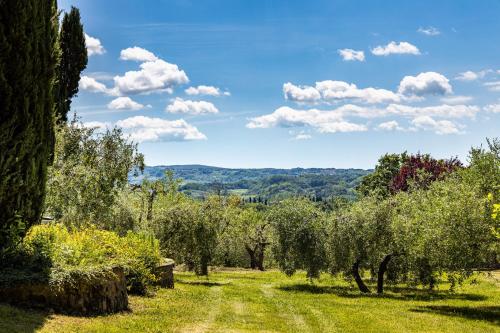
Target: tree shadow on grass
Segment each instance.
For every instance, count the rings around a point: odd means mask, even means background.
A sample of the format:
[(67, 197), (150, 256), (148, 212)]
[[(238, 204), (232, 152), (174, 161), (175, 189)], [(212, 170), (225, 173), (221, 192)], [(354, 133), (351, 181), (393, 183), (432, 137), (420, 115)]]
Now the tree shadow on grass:
[(184, 284), (189, 285), (193, 285), (209, 287), (223, 286), (231, 284), (230, 282), (226, 282), (222, 283), (223, 282), (207, 281), (192, 281), (180, 280), (176, 280), (176, 283)]
[(365, 294), (361, 293), (356, 289), (346, 286), (325, 286), (309, 284), (294, 284), (290, 285), (281, 285), (277, 287), (277, 289), (288, 292), (298, 292), (314, 294), (333, 294), (340, 297), (351, 298), (381, 298), (398, 300), (419, 301), (427, 301), (453, 299), (457, 300), (478, 301), (486, 300), (488, 298), (482, 295), (465, 293), (454, 293), (446, 291), (432, 291), (408, 287), (389, 287), (385, 288), (386, 292), (381, 295), (374, 293)]
[(46, 311), (41, 311), (22, 309), (5, 304), (0, 304), (0, 332), (25, 333), (32, 333), (37, 331), (44, 326), (45, 322), (52, 316)]
[(457, 306), (419, 306), (421, 307), (409, 310), (413, 312), (426, 313), (433, 313), (443, 315), (460, 317), (468, 319), (488, 321), (497, 325), (500, 325), (500, 306), (481, 306), (477, 307)]

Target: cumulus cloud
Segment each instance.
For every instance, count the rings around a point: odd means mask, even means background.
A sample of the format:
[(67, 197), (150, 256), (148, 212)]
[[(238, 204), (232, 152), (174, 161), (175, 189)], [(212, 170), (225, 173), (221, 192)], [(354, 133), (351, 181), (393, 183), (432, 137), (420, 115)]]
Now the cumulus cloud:
[(224, 96), (228, 96), (231, 94), (227, 91), (222, 93), (219, 88), (212, 86), (200, 85), (196, 87), (190, 87), (184, 91), (188, 95), (202, 95), (217, 96), (226, 95)]
[(352, 99), (367, 103), (373, 104), (380, 103), (397, 102), (401, 99), (398, 95), (391, 91), (385, 89), (371, 88), (373, 87), (359, 89), (355, 84), (339, 81), (325, 80), (327, 81), (316, 82), (316, 88), (320, 93), (324, 100), (330, 101), (337, 100), (346, 100)]
[(441, 33), (437, 28), (430, 26), (426, 28), (421, 27), (417, 30), (418, 32), (428, 36), (436, 36), (440, 34)]
[(489, 73), (494, 72), (490, 69), (480, 71), (476, 72), (472, 71), (466, 71), (459, 74), (455, 79), (461, 81), (473, 81), (484, 78)]
[(377, 129), (384, 131), (400, 131), (404, 130), (399, 124), (397, 121), (387, 121), (389, 122), (384, 122), (379, 124), (377, 127)]
[(361, 61), (361, 62), (365, 60), (365, 55), (363, 51), (358, 51), (351, 49), (339, 49), (338, 52), (345, 62), (346, 61)]
[(296, 110), (287, 106), (279, 108), (270, 114), (258, 117), (252, 118), (246, 126), (251, 129), (260, 128), (283, 127), (298, 127), (309, 126), (315, 128), (322, 133), (348, 132), (365, 131), (368, 128), (364, 125), (348, 122), (343, 119), (341, 112), (331, 111), (321, 111), (316, 109), (304, 110)]
[(134, 47), (128, 48), (121, 51), (120, 58), (122, 60), (129, 61), (150, 62), (158, 60), (158, 58), (151, 52), (145, 49), (136, 46)]
[(185, 100), (181, 98), (175, 98), (171, 104), (167, 106), (166, 111), (170, 113), (181, 113), (195, 115), (211, 114), (215, 114), (219, 112), (219, 110), (212, 103), (204, 101), (199, 101)]
[(317, 102), (321, 99), (321, 95), (316, 88), (308, 86), (297, 86), (289, 82), (283, 85), (283, 92), (286, 99), (289, 100), (300, 103), (313, 103)]
[(438, 121), (429, 116), (419, 116), (412, 120), (412, 124), (414, 125), (416, 129), (419, 129), (427, 131), (432, 131), (439, 135), (452, 134), (461, 134), (460, 126), (448, 120), (440, 120)]
[(131, 139), (137, 142), (156, 141), (180, 141), (207, 140), (206, 136), (195, 127), (188, 123), (183, 119), (171, 121), (159, 118), (153, 118), (142, 116), (135, 116), (117, 122), (116, 125), (124, 129)]
[(462, 104), (467, 103), (473, 100), (473, 97), (469, 96), (465, 96), (457, 95), (455, 96), (449, 96), (441, 98), (441, 101), (444, 103), (454, 105), (458, 104)]
[(419, 50), (416, 46), (411, 44), (407, 42), (401, 42), (397, 43), (393, 41), (388, 44), (384, 46), (378, 46), (371, 50), (372, 54), (379, 56), (387, 56), (393, 54), (404, 54), (419, 55), (421, 54)]
[(491, 104), (486, 106), (485, 105), (484, 109), (486, 112), (495, 113), (500, 113), (500, 104)]
[(127, 72), (122, 76), (117, 76), (114, 78), (115, 88), (120, 95), (137, 94), (145, 94), (165, 91), (172, 92), (173, 86), (188, 83), (189, 79), (184, 71), (179, 69), (177, 65), (169, 63), (163, 60), (159, 59), (154, 61), (148, 61), (141, 64), (139, 71), (131, 71)]
[(421, 97), (425, 95), (437, 95), (452, 94), (452, 88), (450, 84), (448, 79), (443, 75), (439, 73), (435, 72), (425, 72), (415, 76), (405, 76), (400, 83), (398, 91), (401, 94), (409, 96), (414, 96)]
[(110, 109), (117, 110), (140, 110), (144, 108), (145, 106), (132, 100), (130, 97), (118, 97), (109, 103), (107, 107)]
[(97, 55), (101, 55), (105, 53), (106, 52), (99, 39), (90, 36), (86, 34), (85, 35), (85, 41), (87, 49), (88, 56)]
[(102, 83), (91, 77), (86, 76), (82, 76), (79, 82), (79, 89), (82, 90), (91, 92), (96, 93), (102, 93), (109, 94), (110, 92), (108, 88)]
[(369, 87), (360, 89), (354, 84), (342, 81), (325, 80), (316, 83), (315, 87), (307, 86), (297, 86), (289, 82), (284, 84), (283, 89), (286, 99), (299, 103), (315, 103), (322, 102), (326, 103), (345, 100), (355, 100), (366, 103), (373, 104), (379, 103), (400, 102), (400, 97), (390, 90)]

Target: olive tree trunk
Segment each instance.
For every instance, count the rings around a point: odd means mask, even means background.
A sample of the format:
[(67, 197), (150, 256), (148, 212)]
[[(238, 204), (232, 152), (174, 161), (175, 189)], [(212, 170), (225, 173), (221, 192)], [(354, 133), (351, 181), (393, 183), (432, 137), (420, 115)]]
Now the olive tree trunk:
[(370, 293), (370, 291), (369, 289), (363, 281), (360, 275), (359, 270), (359, 266), (360, 262), (359, 260), (355, 262), (352, 267), (352, 273), (356, 283), (359, 289), (362, 293)]
[(385, 257), (382, 261), (379, 266), (377, 284), (377, 291), (378, 295), (383, 293), (384, 283), (384, 275), (387, 270), (387, 267), (392, 257), (392, 254), (390, 254), (385, 256)]

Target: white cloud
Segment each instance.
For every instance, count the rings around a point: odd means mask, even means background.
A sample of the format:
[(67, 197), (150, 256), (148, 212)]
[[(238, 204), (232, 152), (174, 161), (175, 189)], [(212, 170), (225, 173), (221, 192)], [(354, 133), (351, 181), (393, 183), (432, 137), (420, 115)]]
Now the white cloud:
[(145, 49), (136, 46), (134, 47), (128, 48), (121, 51), (120, 58), (122, 60), (129, 61), (150, 62), (158, 60), (158, 58), (151, 52)]
[(363, 132), (369, 130), (366, 126), (362, 124), (358, 124), (350, 122), (344, 121), (338, 121), (340, 122), (335, 122), (320, 124), (318, 127), (320, 133), (327, 133), (348, 132)]
[(344, 61), (361, 61), (361, 62), (365, 60), (365, 55), (363, 51), (358, 51), (351, 49), (339, 49), (338, 52), (340, 54)]
[(393, 121), (384, 122), (378, 125), (377, 128), (377, 129), (385, 131), (400, 131), (404, 130), (399, 124), (398, 122), (393, 120)]
[(461, 134), (460, 126), (448, 120), (443, 120), (437, 121), (429, 116), (420, 116), (412, 120), (412, 124), (418, 129), (428, 131), (432, 131), (439, 135), (452, 134)]
[(191, 125), (184, 120), (183, 119), (171, 121), (159, 118), (153, 118), (142, 116), (133, 117), (118, 121), (116, 125), (123, 128), (130, 137), (133, 140), (137, 142), (156, 141), (180, 141), (203, 140), (207, 140), (206, 136), (195, 127)]
[(190, 87), (184, 91), (188, 95), (202, 95), (217, 96), (226, 95), (224, 96), (228, 96), (231, 94), (227, 91), (225, 92), (221, 92), (219, 88), (212, 86), (200, 85), (196, 87)]
[(495, 113), (500, 113), (500, 104), (491, 104), (486, 106), (485, 105), (484, 109), (486, 112)]
[(480, 71), (476, 72), (472, 71), (466, 71), (459, 74), (455, 79), (461, 81), (473, 81), (484, 78), (489, 73), (494, 72), (490, 69)]
[(91, 121), (89, 122), (85, 122), (83, 123), (83, 127), (89, 128), (104, 129), (111, 127), (111, 123), (107, 122)]
[(180, 113), (196, 115), (211, 114), (215, 114), (219, 112), (219, 110), (212, 103), (204, 101), (199, 101), (185, 100), (181, 98), (175, 98), (171, 104), (167, 106), (166, 111), (170, 113)]
[(109, 103), (107, 107), (110, 109), (119, 110), (140, 110), (144, 108), (145, 106), (132, 100), (130, 97), (118, 97)]
[(296, 86), (289, 82), (283, 85), (283, 92), (286, 99), (289, 100), (300, 103), (314, 103), (320, 100), (321, 96), (319, 92), (313, 87), (307, 86)]
[(398, 91), (399, 93), (404, 95), (421, 97), (425, 95), (437, 95), (452, 94), (452, 88), (450, 84), (448, 79), (443, 75), (436, 72), (426, 72), (420, 74), (416, 76), (405, 76), (400, 83)]
[(109, 93), (109, 89), (102, 83), (91, 77), (86, 76), (82, 76), (79, 82), (79, 89), (95, 93), (103, 93), (107, 94)]
[(379, 56), (387, 56), (393, 54), (403, 54), (420, 55), (419, 49), (415, 46), (407, 42), (401, 42), (397, 43), (393, 41), (388, 44), (384, 46), (378, 46), (371, 50), (372, 54)]
[(331, 111), (321, 111), (316, 109), (304, 110), (296, 110), (289, 107), (280, 107), (277, 110), (270, 114), (250, 119), (250, 121), (246, 126), (251, 129), (260, 128), (285, 127), (298, 127), (309, 126), (315, 128), (322, 133), (348, 132), (363, 131), (367, 130), (366, 126), (345, 121), (342, 117), (342, 113), (335, 110)]
[(102, 45), (100, 40), (98, 39), (85, 34), (85, 41), (87, 49), (88, 56), (97, 55), (101, 55), (105, 53), (106, 51)]
[(397, 102), (401, 99), (398, 95), (391, 91), (384, 89), (372, 88), (372, 87), (360, 89), (354, 84), (340, 81), (325, 80), (327, 81), (316, 82), (316, 89), (320, 92), (323, 99), (327, 101), (351, 99), (358, 100), (367, 103), (373, 104), (380, 103)]
[(449, 96), (441, 98), (441, 100), (443, 103), (455, 105), (458, 104), (462, 104), (467, 103), (473, 100), (473, 97), (469, 96), (465, 96), (457, 95), (455, 96)]
[(491, 81), (493, 82), (488, 82), (484, 83), (484, 86), (489, 87), (487, 88), (491, 91), (500, 91), (500, 81)]
[(418, 32), (424, 34), (428, 36), (436, 36), (440, 34), (441, 33), (437, 28), (430, 26), (426, 28), (421, 27), (417, 30)]
[(384, 89), (372, 88), (372, 87), (360, 89), (354, 84), (342, 81), (324, 80), (316, 83), (315, 87), (307, 86), (296, 86), (291, 83), (285, 83), (283, 89), (286, 99), (299, 103), (310, 103), (312, 104), (321, 102), (326, 103), (345, 100), (357, 100), (361, 102), (372, 104), (380, 103), (399, 102), (401, 97), (391, 91)]
[(154, 92), (164, 92), (162, 91), (172, 92), (172, 86), (183, 84), (190, 82), (185, 72), (179, 69), (177, 65), (169, 63), (163, 60), (159, 59), (158, 60), (145, 62), (140, 65), (140, 71), (128, 71), (122, 76), (117, 76), (114, 78), (116, 91), (121, 95), (145, 93), (146, 94)]

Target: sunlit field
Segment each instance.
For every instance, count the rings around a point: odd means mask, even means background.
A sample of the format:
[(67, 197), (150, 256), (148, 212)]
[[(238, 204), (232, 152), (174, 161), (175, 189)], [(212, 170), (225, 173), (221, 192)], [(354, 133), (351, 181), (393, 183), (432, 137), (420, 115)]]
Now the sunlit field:
[(361, 295), (356, 288), (341, 280), (335, 280), (325, 273), (318, 282), (309, 283), (303, 273), (290, 278), (276, 271), (260, 272), (242, 270), (213, 272), (207, 280), (185, 272), (176, 273), (176, 285), (174, 290), (159, 290), (154, 297), (130, 297), (130, 312), (90, 318), (64, 316), (21, 310), (6, 306), (0, 306), (0, 332), (7, 332), (246, 332), (467, 332), (500, 332), (500, 273), (482, 274), (471, 279), (455, 293), (449, 293), (446, 285), (440, 285), (438, 290), (431, 292), (417, 288), (389, 287), (385, 296)]

